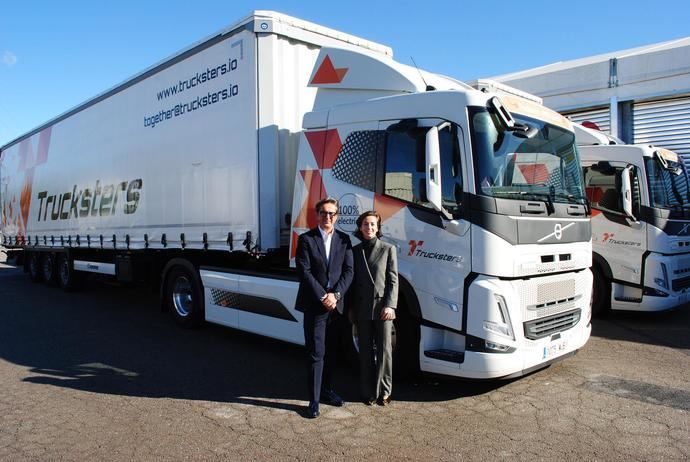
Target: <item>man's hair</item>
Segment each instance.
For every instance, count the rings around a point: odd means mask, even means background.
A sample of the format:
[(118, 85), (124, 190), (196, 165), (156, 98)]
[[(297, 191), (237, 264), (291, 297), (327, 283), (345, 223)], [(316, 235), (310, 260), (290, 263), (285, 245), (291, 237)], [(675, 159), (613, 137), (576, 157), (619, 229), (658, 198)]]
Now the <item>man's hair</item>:
[(326, 197), (326, 198), (320, 200), (316, 203), (315, 208), (317, 214), (320, 212), (322, 207), (326, 204), (333, 204), (336, 208), (337, 210), (338, 206), (338, 201), (334, 198), (330, 197)]
[(363, 213), (357, 218), (356, 222), (357, 226), (357, 230), (352, 234), (360, 240), (364, 240), (363, 234), (360, 229), (364, 221), (367, 217), (372, 216), (376, 218), (377, 222), (377, 230), (376, 237), (379, 238), (382, 236), (381, 229), (381, 222), (382, 220), (380, 215), (376, 210), (371, 210)]

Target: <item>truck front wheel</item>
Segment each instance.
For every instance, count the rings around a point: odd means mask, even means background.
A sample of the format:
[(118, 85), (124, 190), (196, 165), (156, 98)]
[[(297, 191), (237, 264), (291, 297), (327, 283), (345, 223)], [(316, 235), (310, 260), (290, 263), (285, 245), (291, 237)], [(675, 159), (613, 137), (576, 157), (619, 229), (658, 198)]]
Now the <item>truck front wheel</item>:
[(610, 298), (611, 284), (606, 279), (601, 271), (597, 266), (592, 269), (593, 275), (592, 306), (592, 316), (602, 316), (610, 310)]
[(184, 266), (174, 266), (170, 271), (166, 280), (165, 299), (169, 309), (177, 323), (184, 327), (195, 327), (201, 324), (204, 317), (204, 302), (201, 284), (197, 271), (193, 271)]
[(399, 377), (411, 377), (417, 375), (420, 370), (419, 358), (420, 338), (420, 323), (418, 319), (412, 315), (410, 310), (403, 300), (396, 311), (396, 318), (394, 321), (395, 330), (394, 334), (396, 347), (393, 353), (393, 370), (395, 375)]

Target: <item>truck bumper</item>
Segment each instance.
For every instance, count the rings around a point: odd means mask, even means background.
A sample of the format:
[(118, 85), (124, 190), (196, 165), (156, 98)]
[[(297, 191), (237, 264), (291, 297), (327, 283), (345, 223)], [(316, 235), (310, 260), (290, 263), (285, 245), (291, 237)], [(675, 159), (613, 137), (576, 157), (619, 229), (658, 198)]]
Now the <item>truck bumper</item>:
[[(477, 379), (505, 379), (517, 377), (527, 374), (573, 355), (587, 343), (591, 333), (591, 324), (584, 326), (578, 325), (569, 330), (558, 334), (558, 338), (549, 337), (535, 341), (525, 340), (525, 346), (510, 353), (494, 353), (465, 351), (463, 364), (455, 364), (427, 357), (421, 352), (420, 363), (423, 371), (462, 378)], [(579, 323), (584, 323), (588, 321), (583, 318)]]

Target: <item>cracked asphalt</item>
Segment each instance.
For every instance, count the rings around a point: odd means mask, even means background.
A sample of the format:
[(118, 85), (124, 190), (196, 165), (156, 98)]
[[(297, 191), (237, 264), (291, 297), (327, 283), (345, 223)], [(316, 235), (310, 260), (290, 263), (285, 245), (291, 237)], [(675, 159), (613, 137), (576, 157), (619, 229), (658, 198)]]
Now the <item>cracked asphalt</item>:
[(315, 420), (304, 419), (304, 354), (302, 348), (217, 326), (191, 330), (179, 329), (158, 307), (157, 294), (142, 288), (127, 288), (95, 281), (77, 294), (31, 282), (20, 270), (0, 263), (0, 461), (253, 460), (405, 460), (647, 460), (690, 460), (690, 305), (664, 314), (618, 314), (594, 321), (592, 338), (578, 355), (521, 379), (501, 382), (467, 382), (426, 377), (396, 382), (391, 407), (368, 407), (357, 402), (357, 377), (344, 366), (338, 372), (339, 391), (347, 401), (342, 409), (322, 405), (322, 416)]

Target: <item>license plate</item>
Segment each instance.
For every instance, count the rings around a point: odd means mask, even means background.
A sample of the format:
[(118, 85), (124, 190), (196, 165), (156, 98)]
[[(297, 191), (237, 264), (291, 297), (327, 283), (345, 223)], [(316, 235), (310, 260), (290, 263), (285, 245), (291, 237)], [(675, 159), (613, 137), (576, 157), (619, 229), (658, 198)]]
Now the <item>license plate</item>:
[(566, 339), (563, 339), (558, 341), (554, 342), (547, 346), (543, 347), (542, 359), (549, 359), (558, 356), (563, 353), (567, 350), (568, 343)]

